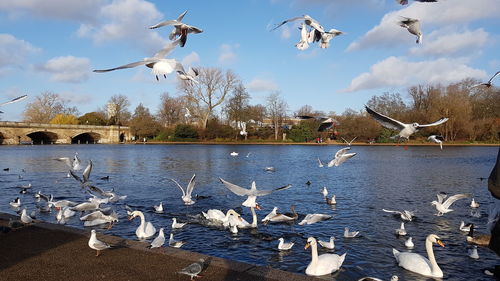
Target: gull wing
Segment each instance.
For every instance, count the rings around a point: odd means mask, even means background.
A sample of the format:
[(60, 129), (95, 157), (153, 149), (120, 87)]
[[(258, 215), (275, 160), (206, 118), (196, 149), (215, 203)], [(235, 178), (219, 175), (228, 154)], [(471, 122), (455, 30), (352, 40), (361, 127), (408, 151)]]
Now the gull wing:
[(318, 162), (320, 167), (324, 166), (321, 160), (318, 158)]
[(80, 177), (73, 172), (73, 170), (70, 170), (69, 172), (73, 178), (74, 178), (78, 181), (83, 184), (84, 182)]
[(401, 216), (402, 212), (398, 211), (383, 209), (381, 209), (385, 212), (392, 213), (400, 214)]
[(203, 30), (194, 26), (189, 26), (188, 24), (188, 32), (198, 34), (198, 33), (202, 33), (203, 31)]
[(191, 196), (191, 194), (194, 188), (195, 184), (195, 176), (196, 178), (195, 173), (190, 180), (186, 189), (186, 194), (189, 196)]
[(191, 67), (189, 68), (187, 73), (192, 76), (194, 77), (199, 75), (197, 74), (199, 73), (197, 69), (195, 68), (191, 68)]
[(418, 129), (421, 128), (433, 126), (436, 126), (444, 123), (449, 120), (447, 119), (449, 118), (441, 118), (441, 119), (430, 124), (426, 124), (420, 125), (419, 123)]
[(337, 159), (336, 160), (334, 164), (335, 166), (339, 166), (340, 165), (349, 159), (355, 156), (357, 154), (355, 153), (346, 153), (348, 154), (343, 154), (342, 156)]
[(488, 82), (488, 84), (491, 84), (492, 80), (498, 76), (499, 74), (500, 76), (500, 71), (497, 72), (492, 76)]
[(156, 53), (153, 57), (153, 58), (157, 59), (166, 57), (168, 54), (172, 52), (175, 48), (181, 41), (181, 40), (185, 40), (186, 36), (184, 35), (183, 34), (180, 38), (174, 41), (169, 43), (162, 49)]
[(132, 68), (140, 65), (144, 65), (154, 61), (148, 60), (144, 60), (142, 61), (134, 62), (132, 63), (117, 67), (108, 69), (98, 70), (93, 70), (93, 72), (100, 73), (112, 71), (121, 69)]
[(20, 101), (28, 97), (26, 96), (28, 95), (22, 95), (24, 96), (17, 97), (11, 100), (0, 104), (0, 106), (13, 103)]
[(153, 29), (168, 25), (181, 24), (181, 22), (188, 11), (187, 10), (180, 14), (176, 20), (169, 20), (161, 22), (155, 25), (149, 27), (149, 29)]
[(339, 158), (352, 148), (348, 147), (344, 147), (346, 148), (343, 148), (337, 151), (335, 155), (335, 158)]
[[(184, 197), (186, 194), (184, 190), (180, 184), (176, 181), (173, 179), (171, 179), (181, 190)], [(193, 179), (194, 178), (190, 179), (193, 180)]]
[(447, 209), (456, 201), (460, 199), (468, 198), (472, 196), (469, 194), (457, 194), (450, 197), (443, 203), (443, 207), (446, 209)]
[(289, 22), (296, 21), (294, 20), (304, 19), (304, 16), (298, 16), (300, 17), (296, 17), (288, 19), (282, 22), (275, 27), (270, 30), (271, 31), (272, 31)]
[(247, 189), (241, 187), (226, 181), (221, 178), (218, 179), (224, 184), (224, 186), (237, 195), (242, 196), (246, 196), (253, 195), (255, 194), (252, 194), (251, 190)]
[(97, 193), (101, 196), (105, 196), (105, 192), (101, 189), (95, 186), (91, 185), (88, 186), (88, 187), (90, 191)]
[(438, 201), (439, 203), (443, 203), (447, 196), (447, 194), (445, 193), (438, 193), (437, 195)]
[(198, 262), (196, 262), (186, 267), (179, 272), (180, 273), (190, 275), (197, 275), (202, 272), (203, 267), (202, 263)]
[(83, 183), (87, 182), (89, 181), (89, 177), (93, 166), (93, 164), (91, 160), (89, 160), (89, 164), (88, 165), (85, 169), (83, 173)]
[(401, 130), (404, 129), (406, 124), (394, 119), (379, 113), (369, 108), (369, 107), (365, 105), (365, 108), (368, 113), (378, 122), (383, 126), (389, 129), (397, 130)]
[(333, 122), (322, 122), (319, 127), (318, 130), (320, 132), (321, 132), (325, 131), (329, 129), (333, 126)]
[(316, 117), (305, 115), (299, 115), (301, 116), (296, 116), (296, 118), (303, 119), (303, 120), (312, 119), (316, 119)]

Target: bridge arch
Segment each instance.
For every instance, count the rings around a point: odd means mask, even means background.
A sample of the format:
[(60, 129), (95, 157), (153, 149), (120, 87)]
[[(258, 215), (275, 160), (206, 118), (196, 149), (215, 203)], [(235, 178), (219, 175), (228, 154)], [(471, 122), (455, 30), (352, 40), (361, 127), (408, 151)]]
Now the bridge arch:
[(51, 144), (56, 143), (58, 139), (58, 135), (56, 133), (48, 131), (35, 131), (27, 134), (25, 135), (31, 139), (33, 144)]
[(93, 132), (83, 132), (85, 133), (80, 133), (76, 135), (71, 138), (71, 143), (74, 144), (90, 144), (99, 143), (100, 139), (101, 141), (102, 136), (101, 134)]

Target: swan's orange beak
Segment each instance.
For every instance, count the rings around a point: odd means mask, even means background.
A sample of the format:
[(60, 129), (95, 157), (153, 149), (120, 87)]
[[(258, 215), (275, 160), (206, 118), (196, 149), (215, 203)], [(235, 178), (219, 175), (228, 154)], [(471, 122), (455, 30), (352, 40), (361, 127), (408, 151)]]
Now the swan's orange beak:
[(261, 208), (259, 204), (256, 204), (255, 208), (258, 210), (261, 210)]
[(128, 219), (129, 221), (133, 219), (135, 217), (131, 216), (128, 216)]
[(441, 240), (437, 240), (436, 242), (439, 246), (444, 247), (445, 247), (445, 245)]
[(244, 221), (243, 220), (241, 216), (238, 216), (238, 218), (240, 221)]
[(304, 249), (308, 249), (310, 247), (310, 243), (308, 242), (307, 242), (304, 248)]

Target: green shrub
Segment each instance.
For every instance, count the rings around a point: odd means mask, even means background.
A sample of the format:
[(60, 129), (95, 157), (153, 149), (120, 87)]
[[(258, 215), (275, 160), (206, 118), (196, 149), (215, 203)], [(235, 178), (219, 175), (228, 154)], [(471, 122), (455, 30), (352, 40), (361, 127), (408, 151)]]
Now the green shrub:
[(180, 124), (176, 125), (174, 133), (175, 138), (184, 139), (188, 138), (191, 139), (197, 139), (198, 137), (198, 133), (195, 127), (194, 127), (190, 125), (183, 124)]

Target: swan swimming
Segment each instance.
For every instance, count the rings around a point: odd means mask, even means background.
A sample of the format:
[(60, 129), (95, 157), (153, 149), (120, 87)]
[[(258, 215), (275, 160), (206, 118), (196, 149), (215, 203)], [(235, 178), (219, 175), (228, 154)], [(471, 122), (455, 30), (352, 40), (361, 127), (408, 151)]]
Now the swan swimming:
[(435, 243), (442, 247), (446, 247), (445, 246), (437, 235), (431, 234), (427, 236), (425, 244), (428, 257), (428, 259), (421, 255), (416, 253), (400, 252), (393, 248), (393, 254), (399, 266), (405, 269), (425, 276), (432, 277), (443, 278), (443, 273), (436, 261), (432, 247), (433, 243)]
[(311, 261), (307, 267), (305, 273), (310, 276), (320, 276), (332, 273), (339, 270), (343, 263), (346, 257), (346, 253), (340, 256), (336, 254), (323, 254), (318, 256), (316, 239), (312, 237), (309, 237), (305, 246), (305, 249), (311, 247), (311, 254), (312, 258)]

